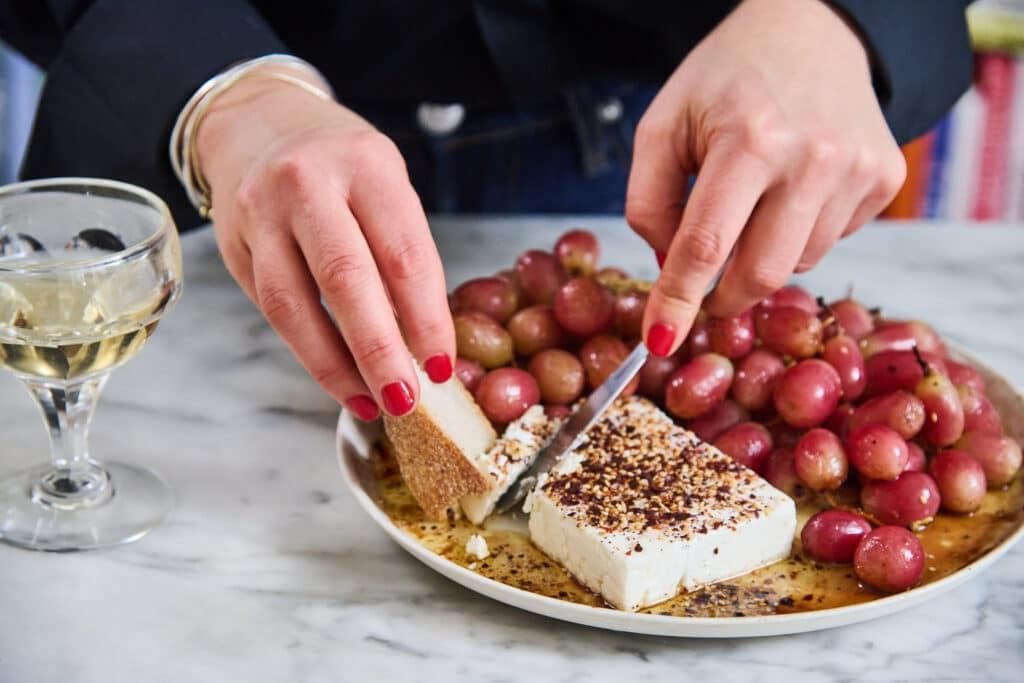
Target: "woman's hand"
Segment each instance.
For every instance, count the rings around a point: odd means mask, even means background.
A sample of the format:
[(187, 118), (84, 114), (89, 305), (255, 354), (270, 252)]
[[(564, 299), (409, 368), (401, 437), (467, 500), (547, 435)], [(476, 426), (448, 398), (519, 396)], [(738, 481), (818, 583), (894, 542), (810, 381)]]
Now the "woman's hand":
[[(403, 160), (394, 144), (350, 110), (280, 81), (255, 78), (243, 80), (218, 99), (201, 126), (197, 143), (203, 173), (211, 185), (218, 245), (227, 268), (316, 381), (363, 420), (376, 418), (379, 406), (393, 416), (411, 411), (419, 391), (413, 364), (415, 356), (435, 382), (450, 378), (455, 345), (442, 266), (420, 203), (410, 183)], [(336, 325), (321, 304), (321, 295), (335, 318)]]
[[(702, 303), (713, 316), (739, 313), (782, 286), (792, 273), (811, 269), (839, 239), (879, 213), (897, 192), (905, 177), (905, 163), (885, 121), (872, 86), (867, 52), (853, 29), (822, 0), (744, 0), (682, 63), (656, 97), (638, 125), (625, 213), (630, 224), (666, 260), (644, 315), (645, 338), (652, 351), (663, 356), (675, 351), (690, 327)], [(687, 176), (698, 172), (696, 183), (683, 207)], [(707, 288), (725, 267), (713, 293), (704, 301)]]

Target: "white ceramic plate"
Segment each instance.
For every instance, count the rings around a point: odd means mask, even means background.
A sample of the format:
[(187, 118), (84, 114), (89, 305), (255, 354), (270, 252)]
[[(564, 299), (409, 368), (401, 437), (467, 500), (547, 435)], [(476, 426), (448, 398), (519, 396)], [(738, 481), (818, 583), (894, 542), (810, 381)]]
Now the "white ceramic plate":
[[(436, 554), (419, 543), (417, 539), (396, 526), (379, 506), (373, 494), (375, 483), (367, 458), (380, 430), (379, 425), (367, 425), (342, 412), (337, 429), (337, 448), (344, 480), (360, 505), (383, 530), (409, 553), (429, 567), (466, 588), (509, 605), (542, 615), (583, 625), (625, 632), (681, 637), (744, 637), (767, 636), (821, 630), (878, 618), (922, 603), (971, 579), (998, 560), (1024, 535), (1024, 524), (1000, 544), (974, 562), (949, 576), (910, 591), (851, 606), (790, 614), (738, 617), (688, 617), (626, 612), (577, 604), (528, 592), (479, 575)], [(989, 393), (1000, 409), (1008, 412), (1016, 425), (1024, 424), (1024, 401), (1009, 385), (979, 364), (973, 363), (985, 374), (990, 383)]]

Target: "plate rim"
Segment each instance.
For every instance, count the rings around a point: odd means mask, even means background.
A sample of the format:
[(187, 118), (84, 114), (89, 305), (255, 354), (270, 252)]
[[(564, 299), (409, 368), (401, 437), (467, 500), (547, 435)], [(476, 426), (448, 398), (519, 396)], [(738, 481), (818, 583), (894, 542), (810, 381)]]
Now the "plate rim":
[[(917, 588), (858, 604), (805, 612), (737, 617), (695, 617), (629, 612), (574, 603), (516, 588), (469, 570), (426, 548), (411, 534), (398, 527), (383, 511), (366, 490), (350, 458), (355, 457), (343, 444), (351, 439), (352, 432), (365, 431), (365, 426), (342, 409), (336, 428), (336, 453), (345, 483), (361, 508), (403, 549), (425, 565), (465, 588), (507, 605), (536, 614), (580, 625), (621, 632), (662, 636), (704, 638), (759, 637), (816, 631), (863, 622), (910, 608), (957, 587), (984, 571), (1001, 558), (1024, 536), (1024, 523), (981, 557), (946, 577)], [(972, 363), (991, 371), (968, 354), (958, 349)], [(1014, 385), (1010, 385), (1019, 396), (1021, 391)]]

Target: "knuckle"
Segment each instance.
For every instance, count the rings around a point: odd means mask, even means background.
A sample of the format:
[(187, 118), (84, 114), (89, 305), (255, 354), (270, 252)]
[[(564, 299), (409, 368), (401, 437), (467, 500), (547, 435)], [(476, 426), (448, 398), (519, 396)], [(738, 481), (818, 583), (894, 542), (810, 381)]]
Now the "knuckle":
[(267, 319), (276, 329), (288, 329), (296, 324), (303, 312), (303, 304), (295, 292), (285, 286), (274, 284), (269, 284), (258, 288), (257, 295), (259, 306)]
[(324, 255), (319, 264), (318, 271), (318, 279), (320, 286), (327, 294), (332, 295), (346, 292), (361, 284), (365, 276), (364, 270), (358, 258), (349, 253), (341, 251)]
[(826, 135), (818, 135), (809, 139), (806, 144), (806, 163), (813, 169), (825, 169), (830, 167), (837, 162), (841, 155), (840, 146), (830, 137)]
[(662, 144), (670, 135), (668, 127), (655, 119), (644, 115), (637, 124), (634, 130), (634, 147), (637, 149), (643, 149), (649, 145), (657, 145)]
[(718, 267), (726, 258), (726, 247), (717, 228), (707, 225), (700, 225), (690, 229), (683, 238), (682, 247), (682, 253), (688, 264), (698, 266), (706, 269)]
[(757, 263), (747, 273), (744, 279), (744, 286), (748, 293), (760, 299), (778, 290), (786, 284), (790, 273), (776, 266), (763, 263)]
[(851, 176), (859, 181), (874, 180), (878, 172), (878, 160), (874, 153), (868, 148), (864, 147), (854, 154), (851, 166)]
[(398, 246), (387, 253), (383, 260), (383, 266), (387, 274), (391, 277), (401, 281), (420, 280), (429, 272), (432, 264), (431, 250), (428, 245), (421, 241), (414, 240)]
[(702, 298), (698, 293), (697, 296), (686, 287), (680, 278), (673, 277), (670, 273), (663, 272), (657, 283), (656, 288), (662, 305), (670, 309), (680, 310), (696, 310), (700, 307)]
[(906, 179), (907, 171), (906, 162), (902, 154), (894, 154), (892, 158), (884, 164), (883, 168), (880, 170), (878, 184), (879, 192), (888, 200), (894, 197), (903, 185)]
[(358, 365), (364, 368), (375, 366), (398, 353), (398, 345), (390, 336), (379, 334), (368, 334), (354, 340), (350, 347), (354, 359)]
[(742, 149), (766, 163), (773, 163), (779, 160), (789, 135), (788, 130), (777, 113), (770, 109), (766, 109), (754, 114), (749, 114), (741, 117), (732, 124), (733, 131), (737, 136)]
[(318, 364), (307, 368), (311, 377), (321, 386), (329, 389), (347, 384), (350, 380), (350, 376), (344, 366), (337, 364)]
[(308, 155), (302, 147), (294, 147), (279, 154), (269, 162), (268, 174), (274, 184), (281, 186), (292, 192), (302, 191), (314, 181), (314, 175)]
[(369, 168), (393, 168), (395, 164), (404, 169), (404, 160), (398, 147), (390, 138), (380, 132), (369, 130), (353, 134), (347, 145), (350, 153), (363, 162), (367, 164)]
[(653, 233), (659, 220), (664, 217), (665, 212), (659, 209), (648, 199), (631, 194), (627, 194), (625, 205), (625, 216), (628, 224), (637, 232), (646, 237)]

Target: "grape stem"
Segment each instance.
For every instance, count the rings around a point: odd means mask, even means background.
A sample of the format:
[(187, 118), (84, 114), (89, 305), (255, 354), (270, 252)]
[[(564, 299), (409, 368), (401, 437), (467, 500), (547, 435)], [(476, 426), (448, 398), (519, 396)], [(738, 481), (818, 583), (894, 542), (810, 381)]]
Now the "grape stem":
[(914, 344), (912, 350), (918, 363), (920, 366), (924, 375), (928, 376), (934, 373), (931, 367), (923, 357), (916, 343)]

